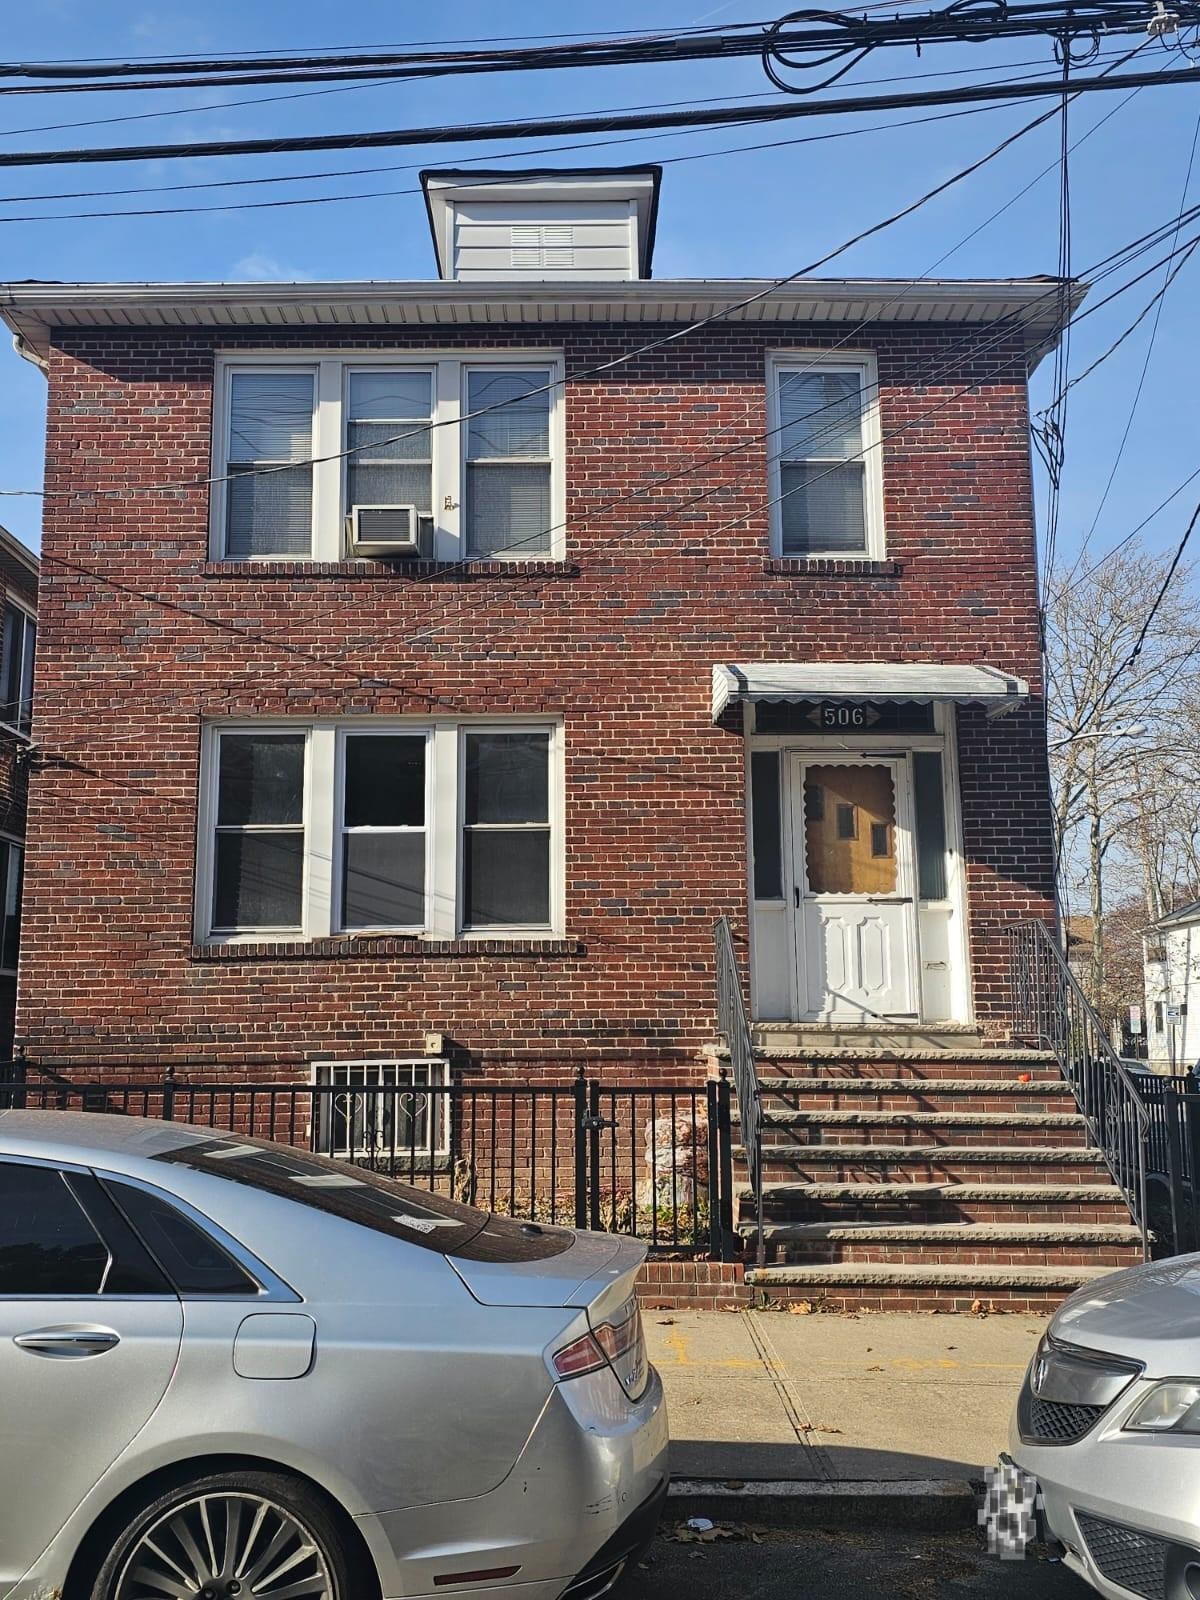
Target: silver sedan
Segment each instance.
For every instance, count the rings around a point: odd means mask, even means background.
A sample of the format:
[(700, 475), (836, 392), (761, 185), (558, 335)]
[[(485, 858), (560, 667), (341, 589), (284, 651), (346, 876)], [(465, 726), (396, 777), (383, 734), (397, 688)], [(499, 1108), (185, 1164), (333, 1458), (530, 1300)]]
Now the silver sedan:
[(1108, 1600), (1196, 1600), (1200, 1595), (1200, 1255), (1156, 1262), (1111, 1275), (1078, 1290), (1057, 1312), (1030, 1365), (1012, 1423), (1009, 1452), (992, 1498), (992, 1540), (1012, 1554), (1037, 1530), (1056, 1546), (1066, 1563)]
[(307, 1152), (177, 1124), (75, 1112), (0, 1112), (0, 1595), (6, 1600), (227, 1600), (381, 1600), (507, 1594), (541, 1600), (603, 1595), (651, 1538), (667, 1490), (667, 1423), (660, 1382), (646, 1357), (633, 1283), (644, 1252), (636, 1242), (504, 1219)]

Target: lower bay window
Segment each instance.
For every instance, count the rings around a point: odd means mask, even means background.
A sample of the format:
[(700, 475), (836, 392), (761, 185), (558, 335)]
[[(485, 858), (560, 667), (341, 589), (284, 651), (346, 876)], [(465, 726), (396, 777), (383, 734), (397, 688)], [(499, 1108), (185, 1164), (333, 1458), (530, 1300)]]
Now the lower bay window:
[(562, 925), (561, 729), (550, 725), (359, 720), (301, 725), (211, 725), (205, 730), (198, 852), (196, 935), (201, 941), (307, 939), (368, 932), (414, 934), (439, 939), (478, 935), (554, 936)]

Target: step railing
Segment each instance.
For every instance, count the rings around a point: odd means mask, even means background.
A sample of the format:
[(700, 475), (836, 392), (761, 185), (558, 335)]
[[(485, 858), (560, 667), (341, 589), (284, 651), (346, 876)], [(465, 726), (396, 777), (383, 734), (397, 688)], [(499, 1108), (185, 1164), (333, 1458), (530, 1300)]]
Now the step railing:
[(755, 1207), (755, 1230), (754, 1251), (756, 1263), (761, 1266), (765, 1260), (761, 1147), (761, 1120), (760, 1091), (755, 1064), (752, 1035), (745, 1005), (730, 922), (722, 916), (714, 925), (718, 1026), (729, 1051), (733, 1081), (737, 1095), (742, 1144), (749, 1183)]
[(1091, 1142), (1100, 1151), (1140, 1230), (1144, 1257), (1149, 1258), (1146, 1178), (1150, 1115), (1135, 1080), (1112, 1045), (1102, 1023), (1049, 930), (1039, 921), (1018, 924), (1012, 931), (1012, 987), (1015, 1034), (1051, 1050), (1084, 1118)]

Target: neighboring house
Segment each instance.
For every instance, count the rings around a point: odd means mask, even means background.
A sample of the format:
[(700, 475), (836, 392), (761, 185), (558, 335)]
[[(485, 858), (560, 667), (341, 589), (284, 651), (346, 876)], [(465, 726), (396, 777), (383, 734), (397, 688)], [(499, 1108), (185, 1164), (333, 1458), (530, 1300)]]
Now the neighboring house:
[[(49, 374), (47, 557), (22, 1039), (30, 1054), (104, 1059), (179, 1048), (211, 1059), (415, 1046), (433, 1029), (489, 1063), (642, 1055), (687, 1062), (712, 1035), (711, 922), (724, 913), (750, 932), (753, 1005), (758, 1019), (964, 1024), (1001, 1037), (1009, 1024), (1007, 924), (1053, 913), (1025, 373), (1055, 339), (1064, 299), (1041, 280), (985, 282), (651, 281), (656, 172), (531, 177), (431, 174), (426, 183), (441, 281), (310, 285), (9, 285), (5, 320)], [(82, 871), (68, 946), (53, 918), (69, 864)], [(655, 341), (716, 313), (718, 319), (672, 344)]]
[[(49, 379), (46, 562), (19, 1037), (31, 1060), (93, 1069), (180, 1060), (206, 1071), (359, 1085), (398, 1070), (563, 1083), (580, 1068), (634, 1082), (693, 1081), (710, 1070), (715, 1028), (713, 922), (732, 919), (754, 1018), (779, 1048), (855, 1047), (855, 1025), (938, 1058), (955, 1083), (984, 1074), (971, 1114), (995, 1130), (1029, 1082), (1012, 1048), (1011, 927), (1055, 915), (1028, 420), (1027, 373), (1055, 343), (1079, 290), (1050, 280), (652, 279), (659, 172), (426, 173), (437, 280), (284, 284), (12, 284), (0, 291), (0, 312)], [(1034, 1178), (1068, 1182), (1076, 1164), (1054, 1165), (1070, 1116), (1047, 1128)], [(995, 1157), (1000, 1170), (1026, 1176), (1028, 1131)]]
[(1200, 900), (1167, 915), (1147, 929), (1143, 937), (1148, 1064), (1162, 1072), (1187, 1073), (1200, 1062)]
[(0, 527), (0, 603), (4, 614), (0, 631), (0, 1063), (12, 1055), (21, 923), (22, 887), (35, 651), (37, 631), (38, 559), (8, 531)]

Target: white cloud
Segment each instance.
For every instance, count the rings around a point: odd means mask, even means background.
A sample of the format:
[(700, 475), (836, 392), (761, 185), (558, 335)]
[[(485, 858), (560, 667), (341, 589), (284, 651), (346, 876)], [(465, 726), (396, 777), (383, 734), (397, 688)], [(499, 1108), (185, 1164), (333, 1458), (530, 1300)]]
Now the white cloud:
[(239, 259), (230, 270), (228, 282), (310, 282), (315, 280), (315, 275), (311, 270), (280, 262), (277, 258), (262, 252), (253, 252)]

